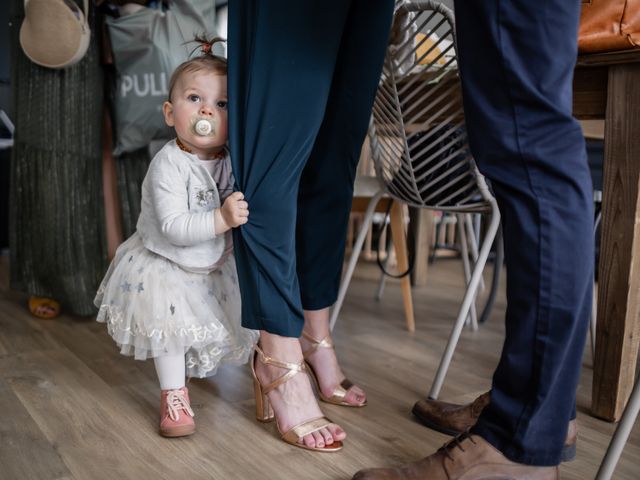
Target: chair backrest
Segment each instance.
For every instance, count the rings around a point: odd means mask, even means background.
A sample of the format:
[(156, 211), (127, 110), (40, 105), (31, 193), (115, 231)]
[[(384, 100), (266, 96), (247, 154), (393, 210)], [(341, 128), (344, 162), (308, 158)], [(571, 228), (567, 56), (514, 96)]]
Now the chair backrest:
[(454, 211), (484, 211), (487, 207), (487, 200), (491, 195), (482, 176), (478, 171), (469, 150), (464, 122), (460, 82), (457, 67), (453, 14), (446, 6), (432, 1), (409, 2), (399, 1), (397, 7), (382, 74), (374, 103), (369, 131), (372, 153), (377, 175), (390, 195), (413, 206)]

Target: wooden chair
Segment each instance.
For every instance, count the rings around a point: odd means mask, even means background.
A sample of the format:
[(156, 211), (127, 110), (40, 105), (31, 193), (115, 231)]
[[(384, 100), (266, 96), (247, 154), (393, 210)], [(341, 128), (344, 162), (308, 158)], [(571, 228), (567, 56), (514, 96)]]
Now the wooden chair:
[[(381, 213), (390, 210), (390, 225), (397, 262), (398, 269), (403, 272), (407, 270), (409, 264), (408, 259), (405, 226), (404, 220), (405, 216), (404, 207), (401, 203), (396, 202), (389, 196), (381, 193), (380, 184), (376, 177), (368, 176), (357, 176), (355, 181), (352, 208), (352, 213), (364, 213), (362, 224), (357, 238), (352, 248), (351, 257), (347, 267), (336, 304), (333, 309), (330, 321), (331, 329), (335, 324), (345, 296), (349, 281), (352, 276), (356, 264), (370, 230), (373, 214), (377, 212)], [(408, 331), (413, 332), (415, 328), (415, 322), (410, 277), (407, 275), (400, 279), (405, 316)]]

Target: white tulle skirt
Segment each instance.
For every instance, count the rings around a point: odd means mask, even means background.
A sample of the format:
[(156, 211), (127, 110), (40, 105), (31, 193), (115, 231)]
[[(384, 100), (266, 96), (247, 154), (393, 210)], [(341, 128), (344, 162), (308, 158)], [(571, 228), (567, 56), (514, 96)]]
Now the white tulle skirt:
[(222, 363), (246, 363), (258, 336), (258, 332), (241, 327), (241, 307), (235, 260), (231, 255), (219, 270), (206, 274), (194, 273), (185, 270), (169, 260), (146, 249), (137, 233), (120, 246), (100, 286), (94, 302), (99, 309), (97, 321), (107, 323), (109, 333), (119, 346), (122, 354), (129, 355), (141, 360), (165, 355), (186, 354), (187, 375), (197, 377), (213, 375)]

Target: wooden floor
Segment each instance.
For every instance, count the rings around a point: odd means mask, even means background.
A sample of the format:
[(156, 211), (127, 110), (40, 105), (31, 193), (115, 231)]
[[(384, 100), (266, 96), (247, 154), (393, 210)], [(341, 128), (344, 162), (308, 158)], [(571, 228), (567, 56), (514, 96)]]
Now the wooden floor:
[[(456, 260), (439, 260), (430, 270), (428, 287), (414, 289), (417, 330), (412, 336), (405, 331), (399, 286), (389, 281), (382, 303), (373, 300), (377, 275), (371, 264), (359, 268), (334, 335), (344, 369), (368, 392), (369, 406), (360, 410), (323, 405), (326, 414), (345, 428), (349, 435), (344, 451), (336, 454), (315, 454), (288, 446), (276, 438), (274, 427), (255, 422), (253, 393), (248, 368), (225, 368), (214, 378), (189, 383), (198, 429), (194, 437), (166, 440), (156, 434), (156, 419), (159, 394), (152, 362), (137, 362), (119, 355), (103, 324), (65, 316), (53, 321), (36, 320), (26, 313), (24, 296), (8, 290), (7, 259), (0, 260), (0, 478), (4, 480), (195, 479), (348, 479), (361, 467), (405, 462), (429, 454), (444, 443), (447, 437), (424, 428), (409, 413), (414, 401), (425, 396), (439, 360), (462, 294), (461, 264)], [(489, 388), (491, 375), (498, 359), (503, 335), (504, 296), (500, 295), (492, 318), (476, 333), (465, 330), (440, 398), (455, 401), (469, 400)], [(588, 416), (591, 382), (590, 355), (586, 354), (578, 398), (578, 421), (580, 429), (577, 460), (562, 466), (562, 479), (583, 480), (593, 478), (615, 426)], [(614, 478), (640, 480), (640, 422), (634, 428)]]

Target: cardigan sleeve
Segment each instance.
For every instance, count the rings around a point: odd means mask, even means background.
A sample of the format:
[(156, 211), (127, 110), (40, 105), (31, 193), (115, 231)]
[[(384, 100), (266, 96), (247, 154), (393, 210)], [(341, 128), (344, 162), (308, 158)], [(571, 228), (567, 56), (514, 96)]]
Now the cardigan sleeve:
[(192, 246), (216, 238), (213, 211), (197, 212), (189, 212), (189, 194), (183, 175), (174, 163), (166, 160), (161, 162), (154, 162), (150, 165), (148, 174), (150, 182), (151, 199), (154, 207), (161, 233), (172, 244), (176, 246)]

